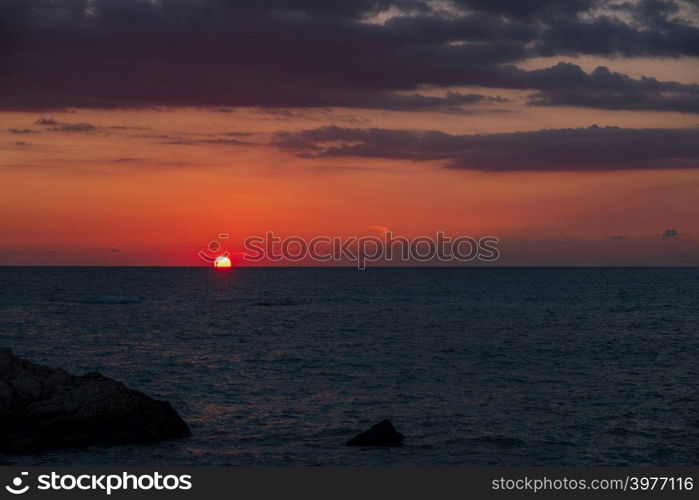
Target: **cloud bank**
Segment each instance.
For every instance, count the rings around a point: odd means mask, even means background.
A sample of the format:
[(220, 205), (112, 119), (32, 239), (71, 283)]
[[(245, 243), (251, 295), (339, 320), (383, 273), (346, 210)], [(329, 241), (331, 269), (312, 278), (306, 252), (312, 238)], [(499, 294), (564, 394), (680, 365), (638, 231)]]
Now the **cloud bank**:
[(629, 129), (594, 125), (586, 128), (543, 130), (482, 135), (453, 135), (438, 131), (397, 130), (373, 128), (368, 129), (325, 127), (295, 132), (279, 131), (271, 143), (284, 150), (294, 151), (301, 157), (354, 157), (396, 159), (418, 161), (440, 161), (449, 168), (499, 172), (506, 171), (591, 171), (699, 168), (699, 128), (687, 129)]
[[(505, 104), (504, 99), (480, 94), (449, 91), (449, 87), (464, 86), (532, 90), (527, 102), (534, 106), (577, 106), (608, 109), (699, 112), (699, 86), (652, 77), (635, 79), (602, 67), (588, 73), (575, 64), (560, 64), (538, 70), (523, 70), (517, 65), (533, 57), (589, 55), (615, 57), (664, 57), (699, 56), (699, 12), (693, 0), (570, 0), (464, 0), (442, 1), (420, 0), (274, 0), (262, 2), (250, 0), (5, 0), (0, 6), (0, 110), (47, 110), (67, 107), (122, 108), (164, 106), (342, 107), (409, 111), (478, 112)], [(441, 95), (425, 92), (424, 87), (443, 89)]]

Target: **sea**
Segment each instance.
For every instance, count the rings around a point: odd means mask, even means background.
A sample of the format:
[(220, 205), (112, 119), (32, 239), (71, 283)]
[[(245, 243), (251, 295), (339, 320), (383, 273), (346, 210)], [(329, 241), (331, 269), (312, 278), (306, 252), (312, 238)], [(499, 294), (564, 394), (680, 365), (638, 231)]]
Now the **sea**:
[[(174, 465), (291, 466), (494, 465), (508, 466), (635, 465), (698, 465), (699, 456), (699, 268), (367, 268), (235, 268), (228, 271), (205, 268), (85, 268), (0, 267), (0, 344), (24, 359), (76, 372), (98, 371), (159, 399), (169, 400), (190, 426), (194, 437), (150, 445), (93, 447), (19, 456), (0, 455), (0, 465)], [(345, 441), (386, 417), (406, 436), (404, 447), (367, 449), (345, 446)]]

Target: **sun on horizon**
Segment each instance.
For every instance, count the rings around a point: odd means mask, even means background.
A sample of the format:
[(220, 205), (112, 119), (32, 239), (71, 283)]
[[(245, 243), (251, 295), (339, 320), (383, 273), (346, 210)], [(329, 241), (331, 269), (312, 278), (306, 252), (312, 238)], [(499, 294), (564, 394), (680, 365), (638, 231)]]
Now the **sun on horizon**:
[(230, 268), (232, 267), (232, 263), (229, 257), (225, 256), (219, 256), (214, 262), (214, 267), (217, 268)]

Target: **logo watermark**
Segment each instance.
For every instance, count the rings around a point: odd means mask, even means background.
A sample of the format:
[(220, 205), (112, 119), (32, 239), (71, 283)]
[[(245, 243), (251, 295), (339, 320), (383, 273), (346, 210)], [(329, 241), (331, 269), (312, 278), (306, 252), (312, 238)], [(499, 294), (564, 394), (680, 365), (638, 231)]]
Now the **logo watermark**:
[[(198, 256), (203, 260), (211, 264), (215, 264), (216, 262), (226, 258), (230, 258), (230, 252), (224, 248), (222, 243), (217, 240), (213, 240), (208, 243), (206, 251), (199, 251)], [(229, 234), (227, 233), (219, 233), (218, 239), (229, 239)]]
[[(160, 490), (161, 491), (188, 490), (192, 489), (192, 476), (188, 474), (164, 474), (157, 472), (146, 474), (133, 474), (126, 472), (115, 474), (60, 474), (56, 472), (36, 476), (36, 489), (40, 491), (87, 491), (100, 492), (107, 495), (119, 490), (136, 491)], [(20, 476), (14, 477), (9, 485), (4, 486), (6, 490), (13, 495), (21, 495), (29, 491), (30, 485), (23, 482), (29, 472), (21, 472)]]
[(25, 484), (23, 487), (23, 482), (24, 476), (28, 476), (28, 472), (21, 472), (19, 476), (14, 477), (10, 485), (6, 485), (5, 488), (9, 493), (16, 495), (20, 495), (25, 493), (29, 490), (30, 486)]
[[(420, 236), (411, 238), (394, 235), (392, 231), (384, 230), (381, 236), (352, 236), (343, 238), (338, 236), (317, 236), (309, 239), (299, 236), (289, 236), (281, 237), (270, 231), (261, 236), (249, 236), (244, 241), (243, 260), (250, 263), (277, 262), (298, 263), (302, 262), (333, 263), (340, 265), (354, 264), (358, 269), (363, 270), (370, 264), (392, 265), (399, 264), (418, 265), (422, 263), (440, 263), (455, 262), (459, 263), (494, 262), (500, 258), (501, 253), (498, 247), (500, 239), (495, 236), (472, 237), (468, 236), (452, 237), (441, 231), (434, 236)], [(199, 256), (206, 262), (216, 265), (219, 259), (229, 257), (230, 252), (216, 253), (221, 252), (223, 247), (217, 239), (208, 243), (207, 252), (199, 252)], [(228, 233), (220, 233), (218, 239), (228, 238)]]

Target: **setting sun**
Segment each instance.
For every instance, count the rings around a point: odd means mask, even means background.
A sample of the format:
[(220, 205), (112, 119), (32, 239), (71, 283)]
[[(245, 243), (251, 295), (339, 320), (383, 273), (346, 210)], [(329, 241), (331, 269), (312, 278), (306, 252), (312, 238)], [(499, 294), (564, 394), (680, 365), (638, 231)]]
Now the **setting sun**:
[(216, 259), (214, 263), (214, 267), (219, 268), (228, 268), (232, 267), (232, 264), (230, 259), (226, 256), (221, 256)]

